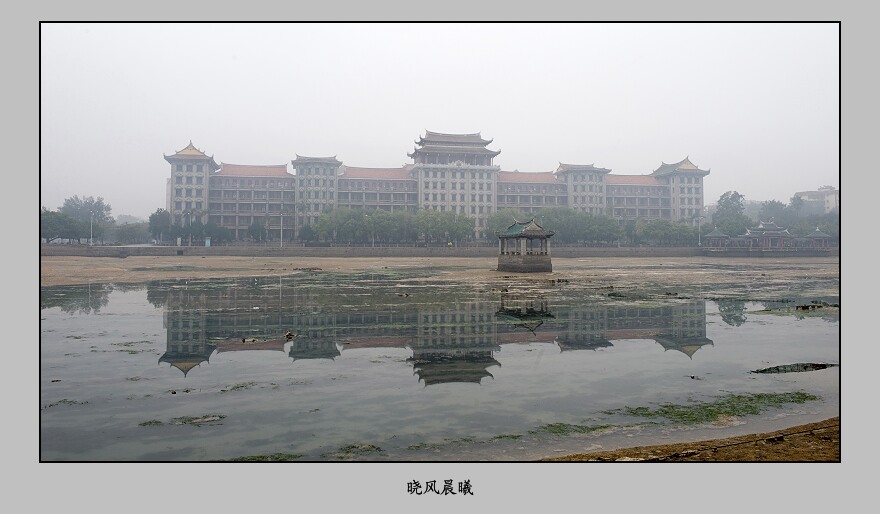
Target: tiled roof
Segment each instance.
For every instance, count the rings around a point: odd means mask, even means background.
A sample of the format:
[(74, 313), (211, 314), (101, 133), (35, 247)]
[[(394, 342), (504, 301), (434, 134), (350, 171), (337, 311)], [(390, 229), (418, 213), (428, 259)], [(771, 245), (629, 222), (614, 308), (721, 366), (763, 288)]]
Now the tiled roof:
[(384, 179), (409, 180), (413, 179), (410, 173), (413, 165), (406, 165), (400, 168), (376, 168), (354, 167), (344, 165), (342, 168), (342, 175), (338, 178), (343, 179)]
[(212, 169), (216, 170), (219, 167), (214, 160), (213, 156), (209, 157), (203, 152), (194, 147), (191, 141), (186, 147), (169, 156), (168, 155), (164, 155), (165, 160), (170, 163), (180, 163), (180, 161), (202, 161), (208, 159)]
[(420, 138), (416, 143), (422, 145), (426, 143), (456, 143), (479, 144), (483, 146), (487, 145), (493, 141), (491, 140), (484, 140), (479, 132), (477, 133), (465, 134), (448, 134), (428, 131), (426, 130), (425, 136)]
[(535, 172), (501, 171), (497, 173), (497, 182), (532, 183), (560, 183), (555, 177), (552, 172)]
[(495, 151), (479, 146), (467, 146), (445, 145), (430, 145), (421, 148), (417, 148), (408, 156), (411, 156), (417, 153), (437, 153), (441, 152), (448, 153), (460, 153), (481, 154), (496, 155), (500, 154), (500, 151)]
[(608, 173), (612, 170), (604, 168), (598, 168), (594, 166), (594, 164), (583, 165), (562, 163), (560, 162), (557, 168), (556, 173), (561, 173), (577, 171), (592, 172)]
[(188, 145), (184, 148), (176, 152), (175, 155), (178, 156), (186, 155), (202, 157), (208, 157), (201, 151), (194, 147), (194, 146), (191, 140)]
[(499, 237), (515, 237), (519, 236), (532, 237), (549, 237), (553, 235), (554, 231), (547, 231), (535, 222), (533, 218), (531, 220), (523, 222), (516, 221), (503, 232), (499, 234)]
[(294, 176), (287, 172), (287, 164), (277, 165), (242, 165), (222, 163), (220, 170), (215, 173), (215, 175), (230, 176), (267, 177), (278, 177), (291, 178)]
[(336, 156), (320, 157), (314, 157), (302, 156), (296, 153), (296, 158), (293, 162), (295, 166), (297, 163), (314, 162), (329, 162), (338, 164), (342, 163), (336, 159)]
[(680, 172), (693, 172), (706, 175), (710, 172), (706, 170), (702, 170), (690, 161), (688, 157), (676, 163), (668, 164), (664, 162), (661, 162), (661, 166), (654, 170), (653, 175), (666, 175), (677, 171)]
[(662, 184), (657, 182), (655, 177), (648, 175), (607, 175), (605, 181), (607, 185), (636, 185), (657, 186)]

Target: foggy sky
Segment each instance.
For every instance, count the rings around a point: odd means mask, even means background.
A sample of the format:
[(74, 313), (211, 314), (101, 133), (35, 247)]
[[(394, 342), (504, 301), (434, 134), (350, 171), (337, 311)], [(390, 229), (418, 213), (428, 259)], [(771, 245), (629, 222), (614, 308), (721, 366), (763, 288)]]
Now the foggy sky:
[(619, 174), (648, 174), (661, 165), (688, 158), (698, 166), (712, 171), (705, 179), (705, 202), (711, 205), (726, 191), (737, 190), (748, 200), (788, 202), (795, 192), (839, 185), (840, 87), (839, 26), (832, 23), (793, 23), (353, 24), (132, 24), (43, 23), (40, 29), (40, 205), (54, 211), (73, 195), (103, 197), (114, 215), (146, 217), (165, 204), (165, 186), (171, 167), (163, 158), (192, 143), (220, 163), (264, 165), (285, 164), (299, 156), (335, 156), (347, 166), (396, 167), (412, 161), (407, 156), (425, 130), (449, 133), (481, 133), (500, 154), (494, 161), (503, 171), (553, 171), (560, 163), (593, 164)]

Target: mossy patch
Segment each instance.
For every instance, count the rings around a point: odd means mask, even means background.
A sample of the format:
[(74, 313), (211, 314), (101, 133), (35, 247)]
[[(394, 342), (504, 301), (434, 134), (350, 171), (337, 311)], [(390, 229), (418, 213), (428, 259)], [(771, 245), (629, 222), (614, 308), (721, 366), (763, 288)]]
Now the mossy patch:
[(563, 423), (550, 423), (539, 427), (529, 433), (547, 433), (555, 435), (562, 435), (590, 433), (610, 428), (610, 425), (582, 425)]
[(622, 413), (633, 416), (652, 418), (664, 418), (671, 421), (688, 425), (710, 423), (728, 416), (737, 416), (756, 415), (770, 408), (778, 408), (788, 404), (801, 404), (811, 401), (820, 400), (818, 396), (803, 392), (783, 393), (730, 394), (711, 402), (699, 402), (688, 405), (663, 404), (656, 408), (642, 407), (626, 407), (605, 412), (610, 413)]
[(221, 389), (220, 392), (223, 393), (230, 391), (234, 391), (243, 390), (249, 389), (257, 385), (256, 382), (248, 382), (244, 383), (239, 383), (225, 389)]
[(522, 438), (522, 435), (518, 434), (502, 434), (491, 437), (491, 440), (517, 440)]
[(246, 456), (229, 459), (227, 460), (231, 462), (288, 462), (297, 460), (302, 458), (303, 456), (299, 454), (281, 453), (273, 453), (275, 454)]
[(63, 399), (45, 406), (43, 409), (54, 407), (60, 405), (80, 405), (88, 403), (87, 401), (78, 401), (66, 399)]
[(198, 417), (187, 416), (170, 419), (170, 424), (180, 425), (185, 424), (199, 426), (206, 424), (213, 424), (219, 422), (227, 416), (220, 414), (211, 414)]
[(150, 420), (139, 423), (138, 426), (160, 426), (164, 424), (162, 421), (158, 420)]
[(379, 452), (383, 452), (384, 450), (378, 446), (372, 444), (360, 443), (354, 443), (341, 447), (335, 452), (326, 453), (322, 454), (322, 457), (329, 458), (334, 458), (338, 460), (350, 459), (356, 456)]

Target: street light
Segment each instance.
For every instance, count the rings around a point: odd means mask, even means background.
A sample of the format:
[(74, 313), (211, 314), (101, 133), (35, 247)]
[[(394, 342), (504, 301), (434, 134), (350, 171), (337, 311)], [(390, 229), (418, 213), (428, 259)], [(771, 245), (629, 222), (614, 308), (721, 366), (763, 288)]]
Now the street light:
[(90, 232), (89, 245), (92, 246), (93, 244), (93, 225), (94, 211), (90, 211), (91, 216), (90, 217)]
[(701, 247), (701, 220), (705, 217), (701, 216), (698, 216), (698, 247)]

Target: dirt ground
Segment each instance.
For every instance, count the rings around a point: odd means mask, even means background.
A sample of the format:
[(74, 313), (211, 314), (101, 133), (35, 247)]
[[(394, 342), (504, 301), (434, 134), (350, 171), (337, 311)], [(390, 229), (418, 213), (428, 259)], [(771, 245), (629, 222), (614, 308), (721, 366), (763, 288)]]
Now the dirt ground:
[[(747, 298), (754, 294), (762, 298), (781, 298), (795, 289), (817, 296), (839, 296), (839, 258), (731, 259), (690, 257), (686, 258), (553, 258), (553, 273), (520, 274), (517, 278), (524, 281), (569, 280), (587, 281), (597, 287), (612, 287), (617, 290), (664, 289), (674, 295), (676, 291), (701, 292), (713, 297)], [(515, 275), (496, 271), (497, 260), (490, 258), (316, 258), (193, 256), (102, 258), (66, 257), (40, 257), (40, 286), (51, 286), (96, 283), (135, 283), (153, 280), (278, 275), (303, 269), (320, 270), (330, 272), (354, 272), (393, 268), (415, 268), (425, 270), (425, 278), (439, 278), (483, 284)], [(833, 419), (774, 432), (718, 440), (625, 449), (553, 458), (553, 461), (671, 461), (750, 462), (840, 462), (840, 418)]]

